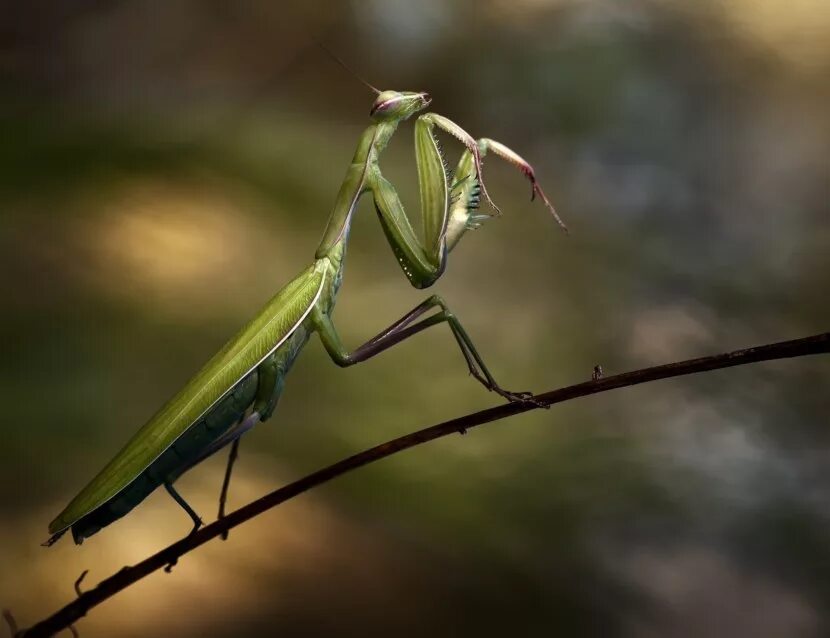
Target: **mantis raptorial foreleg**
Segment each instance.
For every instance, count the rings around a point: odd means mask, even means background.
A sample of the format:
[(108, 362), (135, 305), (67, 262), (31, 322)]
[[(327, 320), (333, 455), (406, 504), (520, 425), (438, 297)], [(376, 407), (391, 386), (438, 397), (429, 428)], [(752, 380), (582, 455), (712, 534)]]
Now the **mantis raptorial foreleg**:
[[(428, 113), (418, 118), (415, 127), (415, 143), (423, 226), (423, 242), (416, 236), (394, 186), (384, 178), (378, 168), (366, 176), (365, 187), (372, 192), (375, 206), (388, 241), (403, 271), (414, 286), (421, 288), (430, 286), (444, 272), (447, 252), (452, 249), (466, 230), (477, 227), (483, 220), (493, 215), (476, 213), (480, 193), (491, 205), (497, 215), (501, 212), (491, 201), (481, 178), (481, 158), (489, 152), (517, 166), (532, 184), (532, 199), (539, 196), (562, 228), (567, 229), (536, 180), (533, 167), (513, 150), (497, 141), (487, 138), (476, 140), (449, 119), (434, 113)], [(460, 140), (466, 147), (452, 176), (433, 132), (436, 126)]]
[[(434, 132), (435, 126), (457, 138), (467, 147), (465, 154), (476, 176), (480, 175), (480, 162), (479, 145), (467, 132), (447, 118), (434, 113), (429, 113), (418, 117), (415, 126), (415, 145), (423, 227), (423, 242), (415, 233), (393, 185), (382, 176), (380, 169), (376, 168), (366, 175), (364, 187), (372, 192), (375, 206), (388, 241), (403, 271), (414, 286), (420, 288), (428, 287), (441, 276), (446, 265), (447, 245), (447, 232), (453, 198), (450, 172)], [(475, 182), (496, 211), (480, 179)]]
[(503, 144), (494, 140), (487, 138), (482, 138), (477, 141), (480, 157), (485, 156), (489, 151), (498, 156), (517, 166), (525, 177), (530, 181), (532, 188), (531, 201), (538, 195), (563, 230), (567, 231), (567, 227), (562, 220), (538, 183), (532, 165), (525, 160), (517, 153)]
[(450, 195), (452, 203), (446, 233), (447, 249), (451, 251), (466, 230), (478, 227), (482, 221), (489, 219), (492, 215), (475, 212), (479, 205), (479, 193), (480, 185), (479, 172), (481, 159), (489, 152), (515, 165), (531, 183), (532, 189), (531, 199), (540, 198), (564, 231), (568, 230), (556, 212), (553, 206), (537, 182), (533, 166), (510, 148), (494, 140), (487, 138), (482, 138), (476, 141), (477, 155), (468, 150), (463, 153), (454, 172), (454, 181)]
[[(470, 374), (489, 390), (511, 400), (525, 401), (533, 394), (528, 392), (512, 392), (504, 389), (495, 381), (461, 323), (439, 296), (433, 295), (427, 299), (390, 326), (352, 352), (348, 351), (343, 344), (329, 316), (321, 312), (313, 314), (313, 320), (325, 349), (336, 364), (345, 367), (367, 360), (418, 333), (430, 327), (444, 323), (448, 324), (469, 368)], [(436, 307), (441, 308), (440, 312), (416, 322), (419, 317)]]

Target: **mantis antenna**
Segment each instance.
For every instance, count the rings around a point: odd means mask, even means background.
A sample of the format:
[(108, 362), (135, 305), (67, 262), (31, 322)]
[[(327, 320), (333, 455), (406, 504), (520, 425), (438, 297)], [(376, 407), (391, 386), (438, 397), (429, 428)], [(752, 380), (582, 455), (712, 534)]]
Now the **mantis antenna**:
[(371, 90), (377, 95), (378, 95), (382, 92), (375, 87), (358, 74), (352, 69), (338, 56), (321, 42), (315, 39), (315, 43), (328, 55), (351, 75)]

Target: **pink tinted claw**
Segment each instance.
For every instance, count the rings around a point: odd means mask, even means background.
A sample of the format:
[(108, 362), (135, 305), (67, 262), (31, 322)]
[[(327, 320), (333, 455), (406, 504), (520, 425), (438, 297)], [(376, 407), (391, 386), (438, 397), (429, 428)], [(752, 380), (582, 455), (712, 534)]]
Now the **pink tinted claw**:
[(535, 195), (538, 194), (560, 227), (565, 233), (569, 233), (569, 230), (556, 211), (554, 207), (536, 181), (531, 169), (530, 175), (528, 176), (532, 184), (532, 192), (531, 201), (535, 200)]
[(538, 195), (563, 231), (569, 232), (567, 227), (562, 220), (538, 183), (536, 179), (533, 167), (523, 158), (511, 149), (504, 145), (494, 140), (487, 138), (483, 138), (480, 142), (485, 150), (485, 152), (489, 151), (517, 166), (525, 177), (530, 181), (532, 186), (531, 201)]

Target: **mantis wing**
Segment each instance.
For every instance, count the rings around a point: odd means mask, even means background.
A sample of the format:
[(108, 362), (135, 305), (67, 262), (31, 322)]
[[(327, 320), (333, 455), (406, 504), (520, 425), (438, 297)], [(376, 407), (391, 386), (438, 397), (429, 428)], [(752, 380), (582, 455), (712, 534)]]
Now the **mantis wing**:
[(135, 434), (125, 446), (104, 468), (69, 504), (49, 526), (50, 533), (57, 533), (69, 527), (85, 515), (112, 498), (128, 485), (195, 422), (293, 333), (303, 322), (319, 298), (325, 283), (325, 270), (318, 261), (289, 283), (272, 298), (261, 312), (233, 338), (167, 403)]

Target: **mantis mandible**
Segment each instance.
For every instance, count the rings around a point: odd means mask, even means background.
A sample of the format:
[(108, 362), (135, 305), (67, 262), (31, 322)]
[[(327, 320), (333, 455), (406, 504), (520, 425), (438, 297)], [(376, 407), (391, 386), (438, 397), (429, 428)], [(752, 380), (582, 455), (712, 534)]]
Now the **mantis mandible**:
[[(531, 183), (533, 200), (537, 195), (564, 229), (564, 225), (536, 180), (532, 166), (508, 147), (489, 138), (475, 139), (447, 117), (431, 112), (420, 114), (415, 121), (415, 144), (423, 229), (421, 241), (412, 227), (393, 185), (383, 177), (378, 158), (401, 123), (430, 105), (429, 93), (370, 89), (378, 95), (370, 109), (371, 124), (360, 137), (313, 262), (289, 283), (127, 442), (125, 446), (49, 525), (51, 545), (70, 529), (77, 544), (126, 514), (161, 484), (192, 519), (195, 532), (202, 520), (172, 486), (180, 475), (225, 446), (232, 445), (220, 499), (219, 516), (223, 516), (228, 486), (241, 435), (273, 414), (289, 370), (312, 334), (317, 333), (331, 359), (342, 368), (364, 361), (434, 325), (447, 324), (475, 380), (510, 401), (532, 401), (530, 393), (507, 391), (497, 384), (457, 317), (439, 296), (432, 295), (393, 324), (351, 352), (343, 345), (331, 318), (341, 283), (352, 218), (360, 196), (371, 193), (383, 232), (411, 286), (427, 289), (445, 272), (448, 254), (466, 231), (499, 214), (482, 180), (481, 159), (488, 152), (515, 165)], [(446, 132), (466, 146), (454, 172), (449, 170), (435, 130)], [(481, 197), (493, 208), (492, 214), (479, 211)]]

